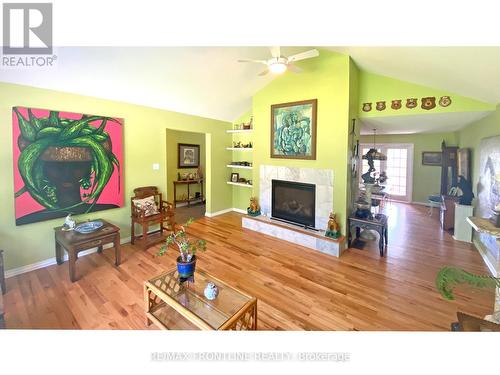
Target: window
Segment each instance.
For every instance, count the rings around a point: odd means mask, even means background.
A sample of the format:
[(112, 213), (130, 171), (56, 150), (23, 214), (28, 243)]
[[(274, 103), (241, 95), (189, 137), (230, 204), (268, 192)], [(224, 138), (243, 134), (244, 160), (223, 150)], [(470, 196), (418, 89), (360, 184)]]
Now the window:
[[(387, 160), (383, 161), (374, 161), (374, 166), (377, 172), (385, 171), (387, 175), (387, 180), (384, 184), (386, 187), (385, 191), (395, 200), (408, 201), (412, 201), (412, 177), (413, 155), (413, 144), (381, 144), (377, 145), (377, 150), (387, 155)], [(362, 171), (360, 174), (360, 181), (362, 183), (361, 174), (367, 172), (369, 167), (367, 160), (362, 160)], [(364, 144), (359, 148), (363, 151), (360, 156), (365, 155), (372, 146)]]

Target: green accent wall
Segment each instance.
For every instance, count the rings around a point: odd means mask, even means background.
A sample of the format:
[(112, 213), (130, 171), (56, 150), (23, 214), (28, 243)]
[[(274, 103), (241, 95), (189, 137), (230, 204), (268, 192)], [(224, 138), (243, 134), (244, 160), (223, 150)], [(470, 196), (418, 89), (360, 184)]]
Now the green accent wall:
[[(495, 109), (495, 105), (483, 102), (470, 98), (458, 95), (454, 93), (424, 86), (364, 71), (361, 71), (359, 78), (359, 115), (363, 118), (383, 116), (413, 115), (418, 114), (476, 111), (491, 111)], [(425, 110), (420, 107), (422, 97), (436, 97), (436, 107), (430, 110)], [(418, 107), (411, 109), (406, 108), (406, 98), (418, 98)], [(438, 103), (441, 96), (450, 96), (452, 103), (447, 107), (441, 107)], [(391, 102), (398, 99), (402, 99), (402, 108), (398, 110), (391, 109)], [(375, 108), (377, 101), (386, 101), (386, 109), (378, 112)], [(372, 110), (369, 112), (362, 111), (362, 105), (367, 102), (372, 102)]]
[[(178, 173), (193, 173), (197, 172), (197, 168), (178, 168), (178, 143), (191, 144), (195, 144), (200, 146), (200, 165), (203, 176), (205, 175), (206, 167), (206, 158), (205, 137), (205, 133), (200, 133), (167, 129), (166, 132), (166, 140), (167, 166), (166, 170), (167, 180), (167, 199), (169, 202), (173, 202), (173, 181), (178, 180)], [(177, 198), (179, 199), (183, 194), (187, 194), (187, 185), (178, 185), (177, 190)], [(195, 195), (201, 188), (199, 184), (190, 184), (190, 195)], [(206, 190), (206, 182), (203, 183), (204, 190)]]
[[(287, 72), (277, 78), (253, 96), (252, 112), (254, 117), (254, 131), (253, 137), (254, 145), (253, 194), (259, 196), (259, 173), (260, 165), (270, 165), (311, 168), (332, 169), (334, 177), (333, 210), (337, 212), (339, 221), (345, 234), (347, 210), (348, 148), (348, 135), (350, 119), (349, 107), (350, 73), (351, 65), (349, 56), (328, 51), (320, 50), (320, 57), (304, 61), (297, 64), (304, 69), (302, 73), (298, 74)], [(276, 159), (270, 158), (270, 129), (271, 105), (275, 104), (298, 101), (317, 98), (317, 160)]]
[[(414, 145), (413, 170), (413, 195), (412, 202), (427, 203), (427, 196), (434, 194), (439, 194), (440, 190), (441, 172), (441, 168), (437, 166), (430, 166), (422, 165), (422, 151), (441, 151), (441, 144), (443, 140), (450, 146), (458, 146), (458, 137), (457, 133), (451, 132), (449, 133), (426, 133), (414, 134), (392, 135), (377, 135), (376, 140), (377, 144), (387, 143), (390, 144), (398, 144), (405, 143)], [(373, 135), (362, 135), (359, 143), (373, 144)]]
[[(2, 133), (0, 141), (0, 162), (2, 166), (0, 170), (0, 193), (2, 208), (0, 212), (0, 230), (1, 246), (5, 251), (6, 270), (42, 261), (55, 256), (53, 234), (53, 229), (64, 221), (60, 219), (20, 226), (15, 226), (14, 209), (12, 143), (12, 124), (11, 111), (13, 106), (22, 106), (101, 115), (124, 118), (124, 157), (125, 207), (76, 217), (80, 220), (103, 218), (120, 226), (122, 239), (130, 236), (130, 198), (134, 188), (140, 186), (155, 185), (168, 194), (172, 186), (167, 186), (166, 169), (167, 158), (166, 129), (185, 130), (207, 134), (206, 141), (207, 154), (205, 175), (207, 179), (207, 213), (215, 212), (232, 207), (232, 194), (230, 186), (226, 184), (226, 168), (220, 168), (221, 163), (231, 160), (225, 148), (231, 141), (231, 136), (225, 132), (232, 125), (226, 122), (119, 102), (12, 84), (0, 83), (0, 126)], [(160, 170), (152, 170), (152, 163), (160, 163)]]

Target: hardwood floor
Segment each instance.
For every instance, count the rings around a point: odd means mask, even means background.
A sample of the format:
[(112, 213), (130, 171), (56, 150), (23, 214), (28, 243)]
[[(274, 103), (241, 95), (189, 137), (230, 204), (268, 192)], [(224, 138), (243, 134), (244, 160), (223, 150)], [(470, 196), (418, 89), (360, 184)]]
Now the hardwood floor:
[[(193, 236), (207, 239), (208, 251), (199, 255), (198, 267), (258, 298), (258, 327), (262, 330), (447, 330), (459, 310), (479, 317), (492, 313), (494, 294), (492, 290), (476, 290), (466, 287), (456, 289), (456, 301), (444, 301), (435, 290), (434, 279), (437, 270), (444, 265), (458, 266), (477, 273), (488, 273), (479, 254), (471, 245), (454, 241), (450, 235), (441, 231), (436, 217), (428, 218), (425, 207), (398, 204), (392, 204), (390, 208), (389, 245), (386, 258), (380, 258), (376, 244), (372, 242), (365, 250), (349, 249), (339, 259), (296, 245), (241, 228), (241, 214), (231, 213), (212, 218), (200, 218), (188, 230)], [(176, 255), (173, 251), (163, 258), (154, 257), (158, 247), (143, 251), (128, 244), (122, 247), (122, 265), (116, 268), (112, 249), (82, 257), (77, 262), (77, 276), (81, 278), (75, 283), (69, 282), (67, 261), (62, 267), (56, 265), (7, 279), (7, 293), (4, 297), (7, 328), (112, 329), (145, 329), (143, 305), (143, 281), (175, 266)]]

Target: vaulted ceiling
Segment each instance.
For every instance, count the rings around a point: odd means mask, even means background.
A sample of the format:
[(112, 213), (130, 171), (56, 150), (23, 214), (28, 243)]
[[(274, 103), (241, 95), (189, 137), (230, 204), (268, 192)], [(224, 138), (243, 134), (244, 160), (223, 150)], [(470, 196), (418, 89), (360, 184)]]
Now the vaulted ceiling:
[[(0, 70), (0, 81), (15, 83), (149, 106), (223, 120), (232, 121), (250, 108), (252, 96), (273, 79), (272, 75), (261, 77), (257, 75), (263, 68), (257, 64), (237, 63), (241, 58), (262, 59), (269, 58), (269, 49), (265, 47), (163, 47), (159, 48), (141, 47), (118, 48), (90, 47), (65, 47), (55, 49), (58, 57), (57, 67), (50, 69)], [(491, 103), (500, 103), (500, 48), (494, 47), (327, 47), (332, 50), (351, 55), (361, 69), (427, 86), (446, 90)], [(310, 47), (283, 47), (281, 52), (287, 55), (306, 50)]]

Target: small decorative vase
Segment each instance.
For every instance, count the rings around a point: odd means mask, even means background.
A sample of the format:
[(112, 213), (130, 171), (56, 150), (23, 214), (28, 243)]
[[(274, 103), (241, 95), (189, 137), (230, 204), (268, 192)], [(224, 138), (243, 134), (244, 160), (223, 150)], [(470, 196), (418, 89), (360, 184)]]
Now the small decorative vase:
[(196, 261), (196, 256), (192, 257), (191, 261), (187, 262), (182, 261), (182, 258), (179, 256), (177, 259), (177, 267), (178, 273), (180, 278), (186, 279), (192, 277), (195, 271)]
[(204, 293), (205, 297), (209, 300), (213, 300), (217, 298), (219, 291), (217, 286), (213, 283), (212, 282), (208, 282), (206, 288), (204, 289)]

